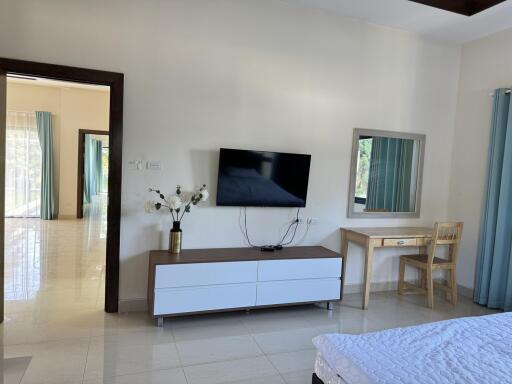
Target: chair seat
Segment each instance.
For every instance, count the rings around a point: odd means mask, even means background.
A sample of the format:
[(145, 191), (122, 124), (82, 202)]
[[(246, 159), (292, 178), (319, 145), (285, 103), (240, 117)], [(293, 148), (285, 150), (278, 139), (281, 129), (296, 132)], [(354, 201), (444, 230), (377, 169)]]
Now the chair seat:
[[(407, 263), (423, 266), (426, 268), (428, 261), (428, 254), (412, 254), (410, 255), (403, 255), (399, 257)], [(433, 268), (450, 268), (452, 265), (452, 261), (448, 260), (436, 257), (435, 256), (433, 263)]]

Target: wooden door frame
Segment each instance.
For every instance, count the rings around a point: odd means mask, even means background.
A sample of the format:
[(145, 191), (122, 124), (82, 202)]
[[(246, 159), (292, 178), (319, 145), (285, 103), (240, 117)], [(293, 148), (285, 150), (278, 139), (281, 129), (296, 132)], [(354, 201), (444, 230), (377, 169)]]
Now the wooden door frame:
[[(0, 185), (4, 187), (0, 187), (0, 270), (0, 323), (3, 322), (4, 316), (4, 249), (5, 227), (5, 172), (6, 154), (5, 150), (6, 148), (5, 144), (6, 140), (6, 103), (0, 102)], [(6, 100), (6, 89), (7, 85), (6, 80), (6, 73), (0, 66), (0, 100)], [(3, 363), (3, 355), (0, 355), (2, 358), (2, 365)]]
[(78, 155), (77, 178), (77, 205), (76, 218), (80, 219), (83, 218), (83, 205), (84, 183), (84, 162), (85, 140), (85, 134), (101, 135), (108, 136), (110, 131), (93, 130), (85, 129), (79, 129), (78, 142)]
[[(121, 201), (122, 162), (123, 112), (124, 75), (120, 73), (36, 62), (5, 58), (0, 58), (0, 74), (4, 73), (38, 77), (64, 81), (110, 86), (109, 133), (109, 166), (107, 224), (106, 254), (105, 312), (118, 312), (119, 294), (119, 259), (120, 237)], [(0, 183), (0, 197), (4, 194), (5, 186), (4, 168), (5, 160), (5, 138), (1, 140), (4, 133), (0, 133)], [(4, 261), (4, 235), (3, 230), (0, 236), (0, 269)], [(3, 298), (4, 287), (3, 282), (4, 277), (3, 272), (1, 276), (0, 298)], [(5, 88), (0, 81), (0, 98), (5, 99)], [(0, 304), (0, 322), (3, 321), (3, 313), (4, 299)], [(0, 202), (0, 214), (4, 217), (4, 198)], [(0, 105), (0, 112), (6, 107)]]

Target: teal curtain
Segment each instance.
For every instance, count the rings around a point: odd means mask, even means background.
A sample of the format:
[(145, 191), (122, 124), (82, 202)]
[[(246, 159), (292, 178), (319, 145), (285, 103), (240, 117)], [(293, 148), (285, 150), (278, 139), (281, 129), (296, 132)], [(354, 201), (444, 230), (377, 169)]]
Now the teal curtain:
[(474, 296), (474, 301), (481, 305), (512, 311), (512, 185), (512, 109), (511, 96), (503, 89), (495, 90), (491, 127), (489, 151), (487, 169), (487, 181), (481, 223)]
[(103, 188), (103, 178), (102, 155), (102, 141), (100, 140), (95, 140), (95, 175), (94, 175), (96, 179), (96, 194), (102, 193), (101, 192)]
[(95, 190), (93, 175), (92, 156), (92, 142), (93, 140), (90, 135), (87, 134), (85, 135), (84, 156), (84, 203), (90, 203), (93, 195), (93, 190)]
[(54, 207), (54, 187), (53, 164), (53, 144), (52, 121), (52, 115), (50, 112), (36, 111), (36, 123), (42, 155), (41, 191), (40, 218), (46, 220), (52, 220), (55, 218)]
[(102, 141), (94, 139), (90, 135), (86, 134), (85, 137), (84, 160), (84, 203), (89, 203), (92, 201), (92, 197), (102, 192), (103, 179), (102, 158)]
[(368, 182), (368, 187), (366, 205), (366, 209), (371, 210), (383, 210), (391, 212), (409, 212), (415, 208), (411, 206), (411, 177), (413, 169), (414, 140), (407, 139), (380, 137), (373, 137)]

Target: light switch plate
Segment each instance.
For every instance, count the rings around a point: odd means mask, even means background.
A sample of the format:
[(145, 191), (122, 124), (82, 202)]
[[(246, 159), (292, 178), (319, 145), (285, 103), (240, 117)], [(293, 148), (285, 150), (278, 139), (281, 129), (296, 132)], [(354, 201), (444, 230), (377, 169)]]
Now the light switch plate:
[(161, 163), (158, 161), (147, 161), (146, 164), (146, 169), (149, 170), (161, 170)]
[(131, 170), (141, 170), (142, 168), (142, 160), (131, 160), (129, 161), (128, 162), (128, 169)]

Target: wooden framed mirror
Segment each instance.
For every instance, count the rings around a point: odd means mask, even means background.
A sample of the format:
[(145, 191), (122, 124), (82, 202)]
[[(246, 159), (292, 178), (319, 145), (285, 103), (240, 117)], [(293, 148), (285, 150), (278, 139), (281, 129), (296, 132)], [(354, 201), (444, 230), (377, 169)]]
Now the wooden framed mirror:
[(349, 189), (349, 196), (347, 216), (351, 218), (411, 218), (420, 216), (421, 197), (424, 154), (426, 135), (418, 134), (354, 128)]

